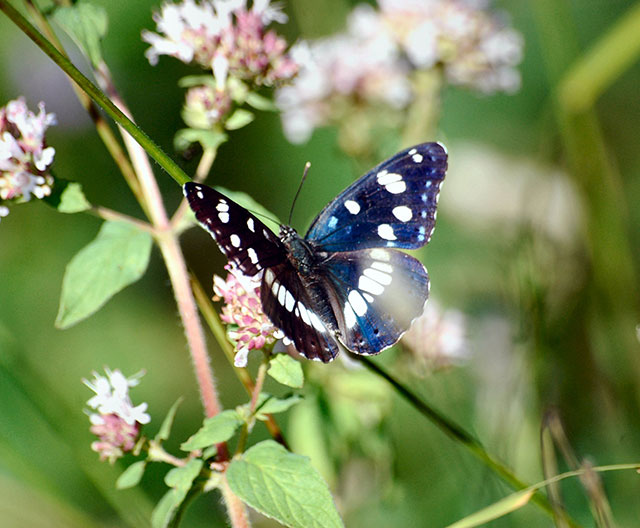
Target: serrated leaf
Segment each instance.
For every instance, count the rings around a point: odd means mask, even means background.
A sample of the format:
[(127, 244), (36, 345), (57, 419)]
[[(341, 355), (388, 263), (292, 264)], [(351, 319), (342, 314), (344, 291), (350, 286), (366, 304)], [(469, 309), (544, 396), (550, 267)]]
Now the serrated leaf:
[(247, 193), (239, 191), (233, 191), (220, 186), (214, 186), (215, 189), (254, 214), (260, 217), (260, 219), (268, 225), (270, 223), (275, 224), (277, 228), (281, 223), (277, 216), (272, 213), (267, 209), (255, 200)]
[(64, 329), (86, 318), (98, 310), (114, 295), (128, 285), (138, 280), (144, 273), (148, 265), (152, 242), (151, 235), (127, 223), (105, 221), (96, 238), (78, 253), (73, 258), (67, 266), (64, 276), (59, 310), (56, 320), (56, 327)]
[(236, 430), (243, 422), (243, 421), (235, 410), (226, 410), (213, 417), (204, 420), (202, 428), (181, 445), (181, 449), (185, 451), (191, 451), (206, 448), (212, 445), (229, 440), (234, 434)]
[(226, 473), (228, 483), (232, 491), (249, 506), (291, 528), (338, 528), (344, 526), (338, 514), (328, 487), (317, 472), (311, 465), (308, 458), (293, 454), (274, 441), (266, 440), (252, 447), (240, 457), (233, 460)]
[(91, 205), (86, 198), (79, 183), (56, 178), (54, 186), (50, 195), (43, 198), (43, 201), (56, 208), (59, 212), (72, 214), (90, 209)]
[(277, 109), (276, 105), (272, 100), (265, 97), (254, 92), (249, 92), (246, 97), (246, 102), (251, 106), (256, 109), (264, 111), (276, 111)]
[(228, 137), (225, 133), (213, 130), (209, 130), (192, 128), (186, 128), (178, 131), (174, 138), (174, 146), (176, 150), (183, 151), (189, 148), (192, 143), (200, 143), (203, 148), (210, 148), (215, 149), (228, 140)]
[(155, 438), (156, 441), (163, 441), (169, 438), (170, 433), (173, 423), (178, 406), (180, 405), (183, 399), (181, 396), (172, 406), (169, 410)]
[(534, 489), (526, 489), (512, 494), (489, 506), (478, 511), (448, 526), (447, 528), (471, 528), (484, 525), (489, 522), (514, 511), (522, 507), (528, 503), (533, 495), (537, 491)]
[(241, 128), (247, 125), (253, 121), (255, 117), (253, 113), (247, 110), (241, 108), (234, 111), (232, 115), (225, 121), (225, 128), (228, 130), (236, 130)]
[(119, 477), (116, 482), (116, 489), (127, 489), (136, 486), (140, 481), (146, 468), (146, 461), (139, 461), (130, 465)]
[(54, 15), (55, 20), (72, 39), (81, 50), (89, 59), (94, 67), (98, 67), (102, 61), (101, 39), (107, 34), (108, 18), (104, 8), (85, 2), (79, 2), (74, 5), (69, 7), (61, 7), (55, 10)]
[(304, 381), (304, 377), (302, 367), (300, 363), (287, 354), (281, 353), (271, 357), (269, 362), (270, 364), (267, 373), (275, 380), (284, 385), (294, 388), (302, 388)]

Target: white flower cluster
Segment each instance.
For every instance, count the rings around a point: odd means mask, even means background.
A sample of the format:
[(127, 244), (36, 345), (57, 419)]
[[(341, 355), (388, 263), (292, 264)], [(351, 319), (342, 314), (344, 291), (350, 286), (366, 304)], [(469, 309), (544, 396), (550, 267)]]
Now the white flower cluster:
[(521, 60), (523, 43), (520, 33), (503, 25), (477, 2), (458, 0), (379, 0), (380, 11), (368, 5), (360, 5), (349, 15), (346, 32), (294, 47), (291, 57), (302, 66), (292, 86), (284, 86), (277, 92), (277, 103), (282, 111), (285, 133), (291, 142), (303, 142), (309, 138), (314, 128), (331, 121), (344, 96), (351, 96), (356, 104), (378, 105), (383, 103), (395, 108), (406, 107), (413, 98), (410, 75), (413, 70), (440, 69), (448, 83), (467, 86), (485, 93), (498, 91), (513, 92), (520, 87), (520, 77), (515, 67)]
[(106, 377), (94, 372), (94, 379), (90, 381), (83, 379), (84, 384), (96, 393), (86, 404), (97, 412), (89, 414), (91, 425), (90, 431), (99, 438), (91, 444), (92, 449), (100, 454), (100, 459), (113, 463), (125, 453), (133, 450), (139, 435), (141, 425), (150, 423), (150, 416), (146, 413), (147, 403), (142, 403), (137, 406), (133, 406), (129, 394), (129, 388), (138, 385), (141, 374), (127, 379), (118, 369), (112, 371), (105, 367)]
[(147, 402), (134, 407), (128, 394), (129, 388), (139, 384), (140, 374), (127, 378), (117, 369), (113, 371), (105, 367), (106, 377), (93, 372), (94, 379), (90, 381), (83, 378), (84, 384), (97, 394), (86, 402), (89, 407), (97, 411), (89, 416), (92, 423), (102, 423), (105, 415), (116, 415), (130, 425), (137, 423), (146, 424), (150, 422), (150, 417), (146, 412)]
[[(50, 194), (53, 179), (47, 172), (54, 159), (55, 149), (45, 144), (45, 133), (48, 127), (56, 122), (55, 114), (46, 114), (43, 102), (38, 105), (39, 111), (37, 115), (28, 109), (25, 100), (21, 97), (0, 108), (0, 201), (28, 201), (34, 196), (39, 199)], [(0, 206), (0, 217), (6, 216), (10, 210), (5, 206)]]

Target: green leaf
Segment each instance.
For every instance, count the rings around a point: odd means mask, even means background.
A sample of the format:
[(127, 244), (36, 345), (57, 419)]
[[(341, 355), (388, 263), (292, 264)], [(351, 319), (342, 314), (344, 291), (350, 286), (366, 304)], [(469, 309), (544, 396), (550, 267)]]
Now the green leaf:
[(206, 448), (212, 445), (229, 440), (234, 434), (236, 430), (243, 422), (238, 413), (234, 410), (226, 410), (213, 417), (204, 420), (202, 428), (181, 445), (181, 449), (185, 451), (191, 451)]
[(178, 406), (180, 405), (183, 399), (181, 396), (172, 406), (168, 412), (155, 438), (156, 441), (163, 441), (168, 439), (169, 437), (172, 426)]
[(284, 385), (294, 388), (302, 388), (304, 381), (304, 377), (301, 364), (286, 353), (280, 353), (271, 357), (269, 362), (270, 364), (267, 373), (275, 380)]
[(195, 480), (201, 472), (203, 465), (203, 461), (199, 459), (192, 459), (184, 466), (171, 469), (164, 478), (165, 482), (171, 489), (162, 498), (157, 505), (152, 514), (151, 521), (153, 528), (165, 528), (170, 524), (176, 512), (188, 494)]
[(265, 97), (254, 92), (249, 92), (246, 97), (246, 101), (249, 105), (258, 110), (267, 111), (276, 111), (277, 107), (273, 101)]
[(104, 305), (111, 297), (128, 285), (138, 280), (144, 273), (148, 264), (152, 242), (151, 235), (127, 223), (106, 221), (102, 226), (96, 238), (78, 253), (73, 258), (67, 266), (63, 282), (60, 306), (55, 325), (62, 329), (67, 328), (91, 315)]
[(238, 109), (225, 121), (225, 128), (228, 130), (236, 130), (241, 128), (247, 125), (253, 121), (255, 117), (253, 113), (247, 110), (242, 109)]
[(178, 81), (178, 85), (184, 88), (188, 88), (200, 86), (209, 86), (215, 89), (216, 85), (216, 79), (211, 75), (192, 75), (190, 76), (186, 76), (182, 78)]
[(228, 483), (232, 491), (249, 506), (291, 528), (332, 528), (344, 526), (337, 512), (327, 485), (310, 463), (308, 458), (293, 454), (274, 441), (266, 440), (252, 447), (240, 457), (233, 460), (226, 473)]
[(186, 497), (188, 491), (173, 489), (171, 489), (162, 497), (152, 512), (151, 523), (153, 528), (164, 528), (168, 527), (177, 510)]
[(199, 474), (203, 466), (204, 462), (200, 459), (193, 458), (185, 466), (173, 468), (166, 475), (164, 481), (169, 487), (188, 491), (191, 487), (192, 483)]
[(178, 131), (174, 138), (174, 146), (176, 150), (183, 151), (189, 148), (194, 143), (200, 143), (203, 148), (210, 148), (215, 149), (228, 140), (227, 134), (214, 130), (190, 128), (186, 128)]
[(487, 507), (448, 526), (447, 528), (471, 528), (483, 525), (491, 521), (508, 514), (526, 505), (536, 491), (533, 487), (514, 493)]
[(90, 208), (91, 205), (84, 195), (81, 184), (63, 179), (56, 178), (54, 186), (50, 195), (43, 198), (45, 202), (54, 207), (60, 212), (65, 213), (75, 213), (84, 211)]
[(101, 7), (85, 2), (79, 2), (74, 5), (69, 7), (62, 7), (55, 10), (54, 15), (54, 19), (72, 39), (80, 49), (89, 59), (94, 67), (98, 67), (102, 61), (102, 57), (101, 40), (106, 36), (108, 24), (108, 18), (105, 10)]
[(295, 394), (283, 399), (276, 398), (265, 393), (261, 393), (256, 408), (256, 418), (262, 420), (266, 420), (266, 415), (284, 412), (294, 405), (300, 402), (302, 399), (299, 395)]
[(146, 461), (139, 461), (130, 465), (119, 477), (116, 482), (116, 489), (127, 489), (136, 486), (140, 481), (146, 468)]
[(240, 191), (232, 191), (223, 187), (217, 186), (214, 188), (260, 218), (260, 220), (266, 223), (274, 223), (277, 229), (281, 223), (277, 216), (261, 205), (248, 194)]

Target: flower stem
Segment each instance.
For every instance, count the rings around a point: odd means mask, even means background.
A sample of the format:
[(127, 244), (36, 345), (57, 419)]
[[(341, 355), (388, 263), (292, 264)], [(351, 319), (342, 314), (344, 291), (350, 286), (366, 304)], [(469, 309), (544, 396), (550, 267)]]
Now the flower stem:
[[(217, 148), (206, 148), (204, 151), (199, 163), (194, 177), (194, 181), (203, 182), (208, 175), (215, 160), (217, 153)], [(171, 219), (171, 223), (174, 227), (179, 225), (187, 210), (187, 201), (183, 198), (181, 201), (179, 206)]]
[(222, 481), (220, 487), (224, 502), (225, 502), (232, 528), (250, 528), (250, 523), (248, 513), (246, 508), (242, 501), (231, 491), (226, 479), (226, 475), (223, 475)]
[(17, 10), (5, 0), (0, 0), (0, 11), (2, 11), (76, 83), (80, 86), (83, 91), (132, 136), (167, 172), (177, 182), (181, 185), (191, 180), (178, 165), (156, 144), (151, 140), (147, 134), (130, 120), (85, 76), (63, 55)]
[(93, 206), (86, 212), (104, 220), (124, 222), (132, 225), (143, 231), (153, 234), (155, 234), (154, 228), (149, 224), (136, 218), (130, 216), (102, 206)]
[(440, 106), (440, 92), (442, 85), (442, 73), (440, 69), (436, 68), (431, 70), (420, 70), (415, 72), (412, 84), (415, 96), (414, 100), (407, 112), (406, 124), (402, 138), (402, 146), (407, 147), (433, 138), (436, 132)]
[[(460, 426), (451, 421), (435, 409), (423, 401), (414, 393), (374, 361), (364, 356), (353, 356), (370, 370), (390, 383), (399, 394), (404, 398), (415, 408), (446, 434), (461, 444), (511, 487), (517, 490), (524, 490), (529, 486), (517, 477), (504, 465), (487, 452), (478, 440)], [(550, 516), (554, 517), (554, 511), (547, 498), (537, 490), (531, 500)], [(567, 517), (570, 526), (574, 528), (580, 526)]]

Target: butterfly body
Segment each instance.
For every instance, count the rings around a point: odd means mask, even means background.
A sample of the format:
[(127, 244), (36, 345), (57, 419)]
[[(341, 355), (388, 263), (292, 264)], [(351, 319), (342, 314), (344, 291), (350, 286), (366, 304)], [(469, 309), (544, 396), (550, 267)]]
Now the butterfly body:
[(201, 184), (187, 183), (183, 190), (198, 220), (210, 233), (233, 265), (247, 276), (261, 276), (260, 295), (264, 313), (294, 344), (299, 352), (311, 359), (331, 362), (342, 346), (358, 354), (376, 354), (397, 342), (415, 318), (421, 315), (429, 292), (429, 279), (425, 268), (418, 260), (397, 249), (416, 249), (428, 242), (434, 227), (439, 189), (447, 168), (447, 153), (439, 143), (425, 143), (403, 151), (372, 169), (328, 204), (316, 218), (305, 236), (301, 237), (292, 227), (282, 225), (278, 237), (252, 214), (217, 191)]

